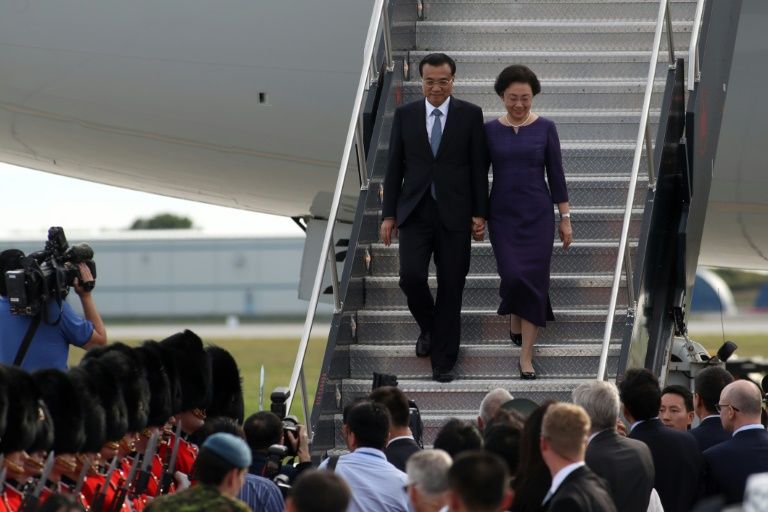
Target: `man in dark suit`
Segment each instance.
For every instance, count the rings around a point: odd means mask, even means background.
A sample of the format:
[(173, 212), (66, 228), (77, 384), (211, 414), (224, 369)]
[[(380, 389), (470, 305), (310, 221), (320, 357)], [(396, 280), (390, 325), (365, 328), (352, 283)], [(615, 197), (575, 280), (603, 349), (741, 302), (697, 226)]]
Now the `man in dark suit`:
[(698, 499), (702, 490), (702, 458), (695, 440), (689, 433), (680, 431), (664, 426), (658, 418), (658, 414), (661, 402), (661, 392), (656, 376), (646, 369), (632, 369), (627, 371), (619, 387), (624, 416), (631, 424), (629, 437), (643, 442), (650, 448), (655, 470), (654, 487), (658, 493), (665, 512), (688, 511)]
[(620, 411), (619, 393), (614, 384), (604, 381), (591, 381), (579, 385), (572, 393), (572, 399), (575, 404), (584, 408), (590, 418), (591, 432), (586, 451), (585, 462), (592, 471), (607, 482), (610, 494), (618, 510), (625, 512), (643, 512), (647, 511), (655, 474), (652, 457), (649, 448), (643, 442), (621, 436), (615, 430)]
[(761, 422), (762, 394), (757, 385), (747, 380), (739, 380), (727, 385), (723, 390), (717, 407), (721, 415), (721, 420), (725, 430), (733, 433), (731, 438), (704, 451), (707, 471), (706, 484), (707, 493), (711, 495), (723, 495), (727, 504), (742, 503), (747, 479), (751, 474), (768, 472), (768, 434)]
[(390, 413), (391, 418), (388, 443), (384, 451), (388, 461), (402, 471), (406, 471), (406, 462), (411, 455), (422, 449), (416, 442), (409, 427), (410, 419), (410, 409), (407, 396), (398, 388), (393, 386), (382, 386), (372, 391), (368, 397), (371, 401), (383, 404)]
[(590, 426), (590, 420), (583, 408), (577, 405), (564, 403), (555, 403), (547, 409), (542, 422), (540, 445), (542, 457), (552, 476), (552, 484), (542, 504), (549, 512), (611, 512), (617, 510), (605, 482), (588, 468), (585, 463), (585, 452)]
[[(408, 307), (421, 331), (416, 346), (417, 357), (431, 356), (433, 378), (441, 383), (454, 379), (452, 371), (458, 357), (461, 325), (460, 316), (463, 290), (469, 267), (471, 238), (483, 240), (488, 199), (488, 172), (482, 112), (480, 107), (451, 97), (456, 66), (448, 55), (436, 53), (425, 56), (419, 66), (425, 99), (401, 106), (395, 112), (390, 140), (388, 165), (384, 181), (381, 238), (387, 246), (399, 232), (400, 286), (407, 299)], [(437, 273), (437, 297), (433, 299), (428, 283), (429, 262), (433, 254)]]
[(730, 439), (731, 434), (725, 431), (722, 425), (721, 419), (716, 409), (722, 390), (734, 380), (731, 374), (721, 367), (716, 366), (707, 368), (697, 374), (695, 378), (694, 409), (695, 414), (700, 420), (700, 424), (689, 432), (696, 438), (702, 452), (715, 445)]

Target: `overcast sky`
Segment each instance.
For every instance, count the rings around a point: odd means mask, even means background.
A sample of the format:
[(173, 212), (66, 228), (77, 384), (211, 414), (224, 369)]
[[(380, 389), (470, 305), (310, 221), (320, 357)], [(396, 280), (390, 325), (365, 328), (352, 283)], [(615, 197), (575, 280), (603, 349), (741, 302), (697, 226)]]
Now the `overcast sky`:
[(66, 233), (85, 235), (128, 228), (137, 217), (147, 218), (159, 213), (171, 213), (191, 218), (195, 226), (210, 234), (240, 234), (256, 236), (304, 236), (290, 218), (281, 217), (215, 206), (124, 189), (22, 168), (0, 163), (0, 238), (45, 238), (49, 226), (56, 225), (64, 227)]

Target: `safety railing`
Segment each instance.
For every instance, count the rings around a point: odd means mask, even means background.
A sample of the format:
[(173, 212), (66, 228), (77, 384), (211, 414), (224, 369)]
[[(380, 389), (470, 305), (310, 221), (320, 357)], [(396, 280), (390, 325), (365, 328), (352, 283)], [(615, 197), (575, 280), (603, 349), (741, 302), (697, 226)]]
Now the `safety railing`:
[(695, 88), (695, 84), (700, 81), (700, 59), (698, 50), (704, 7), (704, 0), (698, 0), (695, 12), (688, 55), (688, 68), (687, 89), (692, 92)]
[[(634, 154), (632, 168), (614, 274), (598, 370), (597, 379), (604, 380), (607, 374), (607, 363), (618, 297), (625, 260), (628, 264), (625, 276), (629, 290), (633, 290), (631, 282), (633, 278), (631, 271), (629, 254), (629, 230), (643, 149), (645, 148), (649, 182), (649, 187), (653, 188), (655, 184), (655, 167), (653, 155), (653, 142), (648, 121), (663, 33), (666, 25), (669, 62), (671, 67), (675, 65), (674, 36), (668, 0), (660, 0), (650, 62), (637, 139)], [(635, 297), (631, 296), (627, 306), (631, 308)]]
[(372, 81), (376, 79), (381, 63), (376, 49), (381, 48), (386, 69), (390, 71), (394, 68), (388, 13), (389, 0), (375, 0), (372, 17), (368, 29), (361, 65), (361, 71), (336, 183), (313, 286), (301, 338), (288, 388), (281, 389), (282, 397), (278, 397), (283, 412), (289, 412), (297, 387), (300, 382), (304, 417), (309, 420), (309, 407), (303, 368), (321, 291), (326, 265), (330, 266), (335, 309), (336, 314), (343, 308), (333, 245), (333, 235), (350, 159), (354, 143), (361, 189), (367, 188), (368, 182), (361, 116), (364, 95)]

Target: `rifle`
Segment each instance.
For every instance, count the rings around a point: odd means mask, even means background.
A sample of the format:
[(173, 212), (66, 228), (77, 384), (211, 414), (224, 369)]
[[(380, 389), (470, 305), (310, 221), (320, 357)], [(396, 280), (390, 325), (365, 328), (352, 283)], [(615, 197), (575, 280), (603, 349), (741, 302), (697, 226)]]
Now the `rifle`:
[(78, 497), (81, 491), (84, 484), (85, 479), (90, 468), (92, 464), (92, 457), (87, 457), (84, 461), (75, 486), (73, 490), (73, 496)]
[(4, 454), (0, 454), (0, 492), (1, 494), (4, 490), (5, 481), (6, 481), (7, 470), (4, 464)]
[(181, 437), (181, 420), (176, 425), (174, 442), (168, 465), (167, 465), (163, 474), (161, 488), (161, 494), (167, 494), (174, 477), (175, 468)]
[(152, 435), (147, 445), (138, 476), (134, 492), (138, 494), (143, 494), (145, 491), (151, 475), (151, 465), (157, 448), (159, 433), (159, 431), (155, 431)]
[(99, 512), (103, 511), (105, 498), (109, 487), (112, 475), (116, 468), (117, 462), (117, 457), (115, 456), (112, 460), (107, 471), (104, 483), (99, 487), (98, 487), (90, 508), (93, 512)]
[(114, 512), (118, 512), (120, 511), (129, 491), (131, 490), (134, 478), (139, 465), (139, 454), (137, 453), (131, 465), (131, 467), (127, 476), (119, 490), (113, 503), (112, 510)]
[(48, 456), (40, 476), (36, 485), (32, 488), (32, 492), (25, 495), (20, 510), (27, 512), (34, 512), (39, 508), (40, 504), (39, 502), (40, 496), (45, 486), (49, 476), (53, 468), (55, 456), (53, 451), (51, 451)]

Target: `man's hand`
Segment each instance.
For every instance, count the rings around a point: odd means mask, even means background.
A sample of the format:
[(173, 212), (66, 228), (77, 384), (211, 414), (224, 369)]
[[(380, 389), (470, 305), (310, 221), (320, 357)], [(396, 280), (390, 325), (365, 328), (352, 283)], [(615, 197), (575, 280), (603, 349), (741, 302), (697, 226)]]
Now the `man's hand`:
[(290, 446), (292, 452), (296, 453), (300, 462), (307, 462), (311, 461), (311, 457), (309, 449), (309, 444), (306, 426), (300, 425), (296, 425), (296, 432), (286, 431), (286, 436), (285, 443)]
[(90, 295), (90, 291), (84, 289), (82, 286), (83, 283), (93, 282), (94, 278), (88, 266), (84, 263), (79, 263), (78, 267), (80, 278), (76, 277), (73, 282), (75, 290), (78, 296), (82, 297), (85, 295)]
[(397, 237), (397, 226), (395, 218), (385, 218), (382, 222), (380, 230), (380, 237), (385, 246), (391, 245), (393, 237)]
[(472, 217), (472, 238), (476, 241), (483, 241), (485, 232), (485, 228), (486, 222), (484, 218), (480, 217)]

